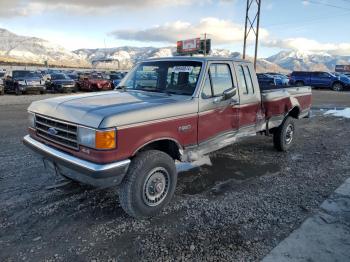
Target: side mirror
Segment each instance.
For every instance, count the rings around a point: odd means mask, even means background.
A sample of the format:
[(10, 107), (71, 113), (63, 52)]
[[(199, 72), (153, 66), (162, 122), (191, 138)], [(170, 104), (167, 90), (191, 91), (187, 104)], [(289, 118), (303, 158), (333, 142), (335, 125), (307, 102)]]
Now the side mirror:
[(237, 94), (237, 89), (238, 88), (234, 87), (232, 88), (231, 88), (227, 90), (226, 89), (223, 93), (223, 98), (221, 99), (226, 100), (231, 99), (233, 97)]

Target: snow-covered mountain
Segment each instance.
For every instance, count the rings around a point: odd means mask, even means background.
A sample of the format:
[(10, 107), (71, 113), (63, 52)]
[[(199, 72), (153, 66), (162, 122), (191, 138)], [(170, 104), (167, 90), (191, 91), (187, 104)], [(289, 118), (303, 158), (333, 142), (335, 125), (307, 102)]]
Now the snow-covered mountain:
[(128, 46), (124, 47), (111, 48), (93, 49), (80, 49), (73, 52), (83, 59), (88, 61), (97, 67), (114, 67), (122, 69), (127, 69), (131, 68), (134, 64), (142, 60), (149, 58), (166, 57), (173, 56), (175, 49), (170, 47), (168, 48), (141, 47), (131, 47)]
[[(129, 69), (137, 62), (148, 58), (167, 57), (175, 55), (176, 48), (172, 47), (157, 48), (153, 47), (125, 47), (94, 49), (80, 49), (72, 52), (58, 45), (42, 39), (34, 37), (29, 37), (17, 35), (5, 29), (0, 29), (0, 62), (5, 61), (27, 63), (34, 63), (43, 64), (45, 60), (51, 65), (62, 65), (74, 67), (78, 66), (83, 67), (89, 67), (93, 66), (99, 68)], [(350, 56), (335, 56), (325, 53), (318, 53), (294, 51), (284, 51), (265, 59), (259, 59), (257, 65), (257, 71), (262, 72), (274, 71), (277, 72), (287, 72), (295, 70), (315, 70), (334, 71), (335, 64), (350, 64)], [(233, 52), (223, 49), (214, 49), (211, 55), (221, 57), (240, 58), (241, 54), (237, 52)], [(249, 61), (253, 59), (248, 57)]]
[[(114, 67), (124, 69), (130, 68), (134, 64), (145, 59), (151, 58), (166, 57), (170, 57), (175, 55), (176, 49), (172, 47), (157, 48), (151, 47), (144, 47), (140, 48), (136, 47), (127, 47), (110, 48), (96, 49), (80, 49), (73, 52), (78, 55), (83, 59), (90, 61), (94, 66), (102, 68), (105, 67)], [(259, 59), (257, 65), (257, 71), (264, 72), (268, 71), (281, 72), (286, 72), (286, 70), (275, 64), (264, 59)], [(213, 56), (229, 58), (241, 58), (242, 55), (238, 52), (232, 52), (228, 50), (224, 49), (214, 49), (211, 54)], [(253, 60), (252, 58), (248, 57), (249, 60)]]
[(34, 37), (30, 37), (17, 35), (5, 29), (0, 29), (0, 61), (9, 61), (29, 63), (38, 63), (42, 64), (46, 61), (52, 65), (88, 66), (88, 62), (77, 55), (66, 49), (58, 45), (42, 39)]
[(347, 56), (334, 56), (324, 52), (319, 52), (317, 53), (315, 52), (287, 51), (283, 51), (279, 53), (266, 59), (268, 61), (281, 67), (291, 71), (295, 70), (316, 71), (318, 70), (323, 71), (335, 71), (335, 65), (340, 64), (350, 64), (350, 54)]

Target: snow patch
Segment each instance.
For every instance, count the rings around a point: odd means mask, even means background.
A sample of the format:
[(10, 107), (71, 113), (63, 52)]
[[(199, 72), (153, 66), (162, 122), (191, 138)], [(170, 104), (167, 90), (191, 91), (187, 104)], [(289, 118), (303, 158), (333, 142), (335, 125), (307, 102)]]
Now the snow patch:
[(329, 110), (323, 115), (332, 115), (338, 117), (350, 118), (350, 108), (346, 108), (342, 110)]

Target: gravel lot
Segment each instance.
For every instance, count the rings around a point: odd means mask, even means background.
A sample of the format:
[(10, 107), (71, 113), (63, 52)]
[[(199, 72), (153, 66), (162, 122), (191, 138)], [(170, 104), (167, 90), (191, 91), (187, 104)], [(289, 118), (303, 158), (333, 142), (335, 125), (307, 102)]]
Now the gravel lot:
[(255, 137), (234, 146), (225, 149), (211, 156), (212, 166), (204, 166), (180, 174), (176, 195), (170, 205), (159, 217), (141, 221), (134, 220), (124, 213), (116, 198), (116, 189), (101, 190), (73, 184), (57, 189), (46, 189), (54, 183), (56, 178), (45, 171), (40, 160), (21, 144), (21, 139), (26, 133), (27, 120), (26, 109), (30, 101), (45, 96), (28, 96), (24, 97), (6, 96), (0, 99), (0, 261), (124, 261), (133, 260), (156, 261), (218, 261), (259, 261), (274, 247), (317, 210), (322, 202), (341, 184), (350, 176), (350, 120), (317, 114), (312, 119), (300, 121), (297, 142), (289, 153), (280, 153), (273, 150), (271, 138)]

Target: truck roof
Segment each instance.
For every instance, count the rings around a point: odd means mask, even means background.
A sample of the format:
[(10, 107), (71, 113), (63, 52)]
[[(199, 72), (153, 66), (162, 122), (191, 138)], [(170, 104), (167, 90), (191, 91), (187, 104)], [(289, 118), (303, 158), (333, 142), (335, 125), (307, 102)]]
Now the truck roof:
[(241, 59), (233, 58), (229, 58), (210, 56), (204, 57), (186, 56), (173, 56), (175, 57), (171, 57), (153, 58), (147, 59), (144, 61), (167, 61), (171, 60), (180, 61), (198, 61), (202, 62), (211, 61), (227, 61), (240, 62), (251, 63), (250, 61)]

